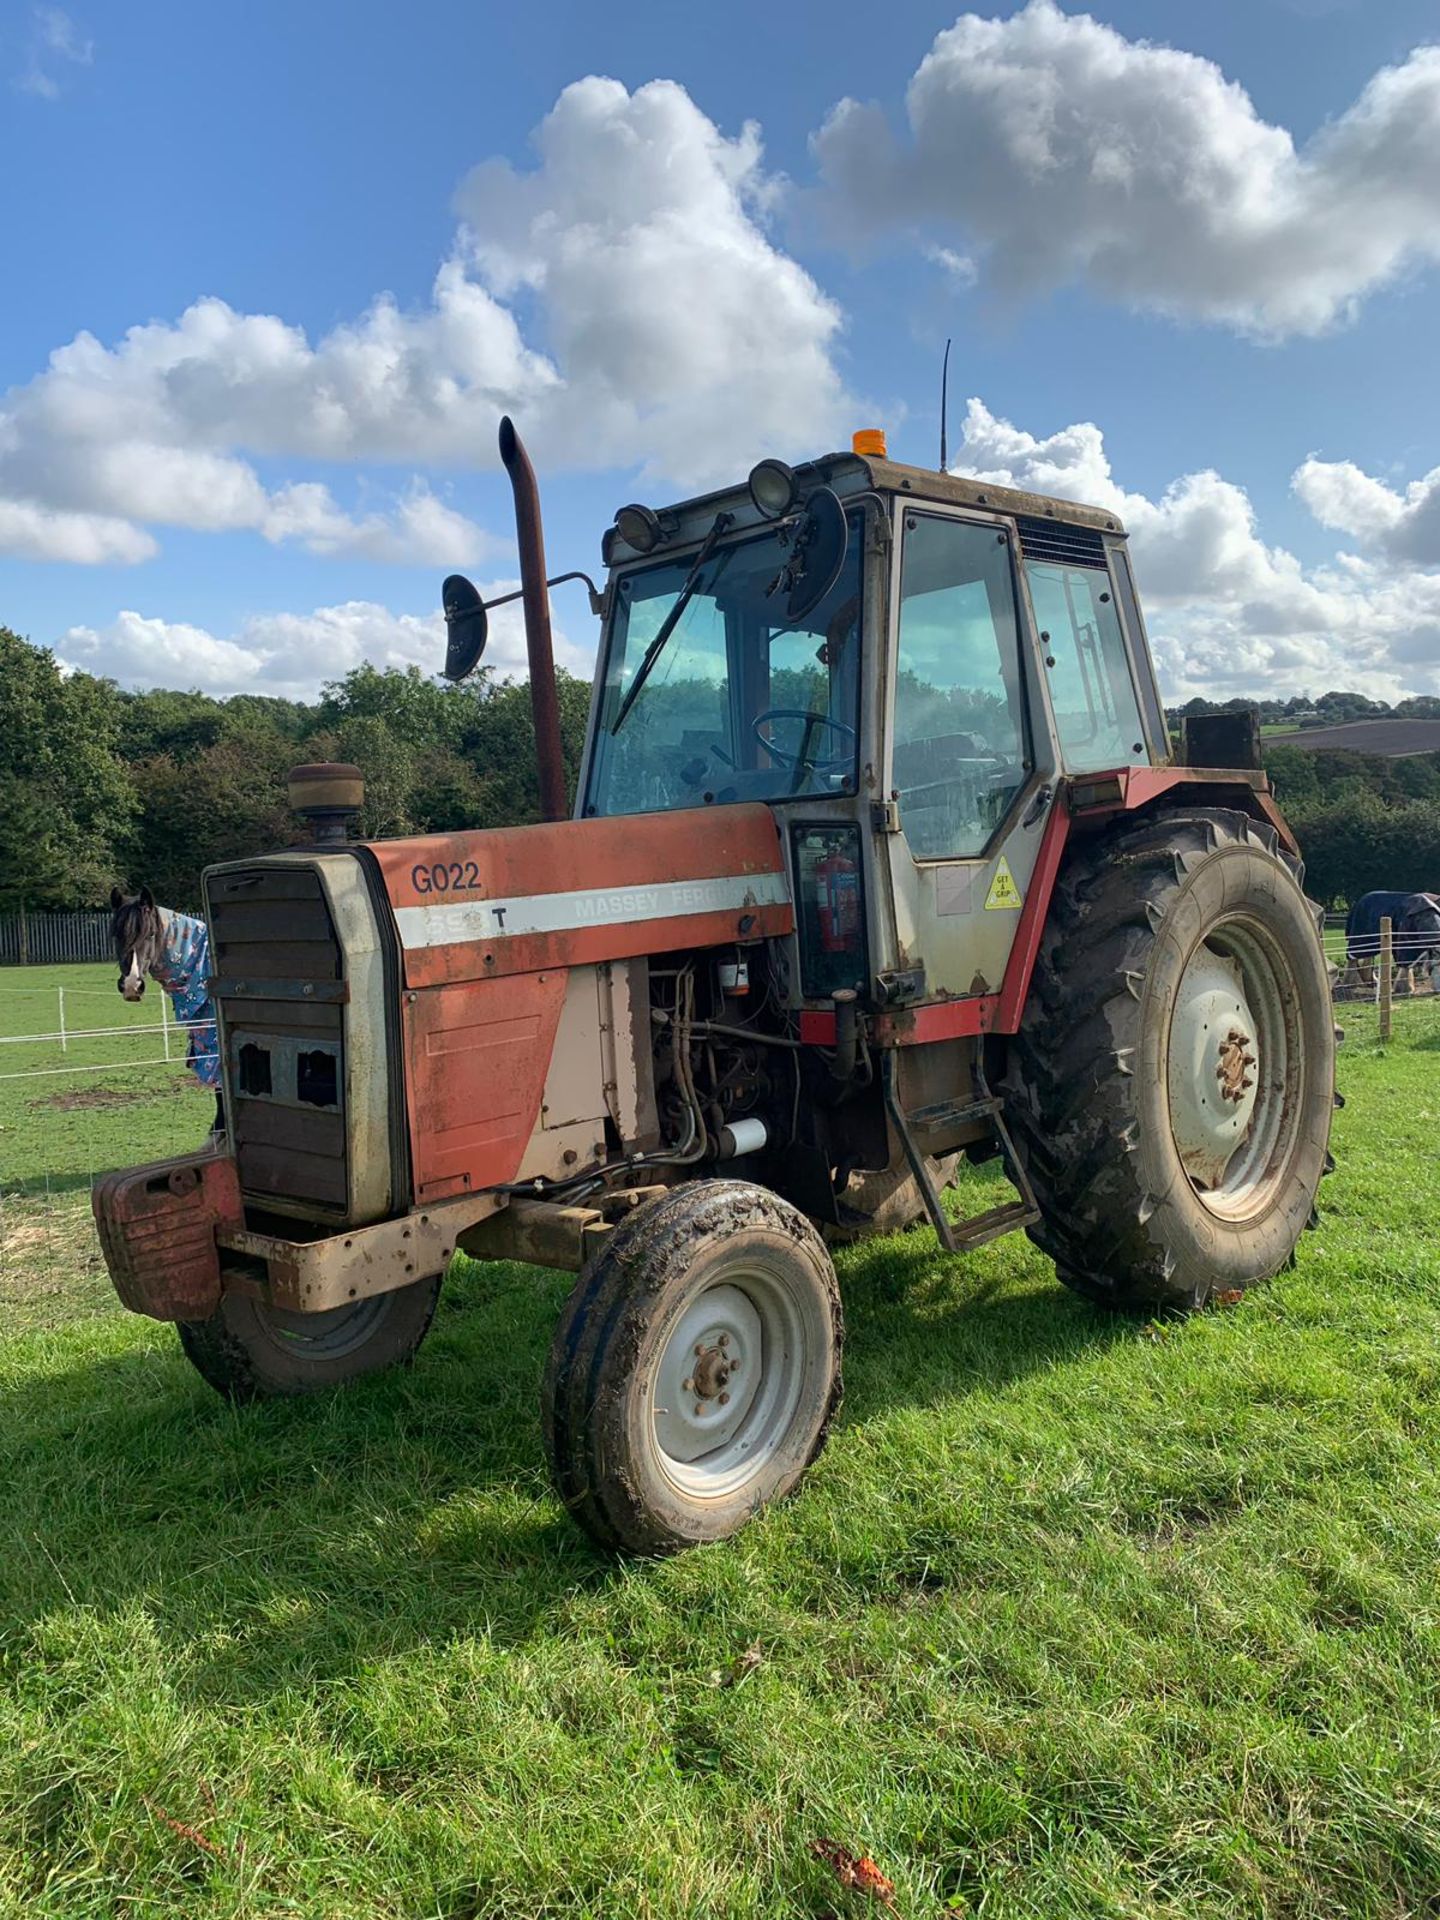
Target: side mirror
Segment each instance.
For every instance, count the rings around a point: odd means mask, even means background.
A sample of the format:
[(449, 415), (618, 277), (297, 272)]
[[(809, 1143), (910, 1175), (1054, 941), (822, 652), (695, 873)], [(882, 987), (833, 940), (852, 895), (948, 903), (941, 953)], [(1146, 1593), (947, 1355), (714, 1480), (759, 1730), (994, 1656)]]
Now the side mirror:
[(485, 605), (476, 586), (465, 576), (453, 574), (444, 580), (442, 587), (442, 604), (448, 635), (446, 656), (443, 669), (444, 676), (452, 682), (460, 682), (475, 668), (483, 653), (488, 635), (488, 619)]
[(782, 578), (789, 588), (786, 610), (788, 620), (796, 624), (812, 612), (834, 587), (844, 565), (848, 544), (848, 527), (840, 500), (831, 488), (819, 488), (809, 499), (792, 540), (790, 556)]

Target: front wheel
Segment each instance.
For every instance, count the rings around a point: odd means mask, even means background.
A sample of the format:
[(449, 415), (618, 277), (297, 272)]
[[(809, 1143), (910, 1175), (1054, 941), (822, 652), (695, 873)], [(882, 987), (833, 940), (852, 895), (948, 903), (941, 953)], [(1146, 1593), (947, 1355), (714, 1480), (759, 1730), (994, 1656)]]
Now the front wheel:
[(1282, 851), (1272, 830), (1235, 811), (1159, 813), (1078, 848), (1056, 889), (1027, 1008), (1007, 1069), (1007, 1114), (1042, 1215), (1031, 1237), (1054, 1258), (1061, 1280), (1093, 1300), (1117, 1307), (1194, 1309), (1214, 1294), (1243, 1290), (1285, 1266), (1313, 1214), (1319, 1182), (1329, 1166), (1328, 1141), (1334, 1098), (1334, 1030), (1328, 972), (1315, 908), (1303, 896), (1298, 865)]
[(443, 1276), (438, 1274), (322, 1313), (298, 1313), (272, 1307), (238, 1293), (225, 1293), (215, 1314), (204, 1322), (179, 1323), (178, 1332), (185, 1355), (211, 1387), (235, 1402), (316, 1392), (410, 1360), (428, 1331), (436, 1308)]
[(641, 1553), (662, 1553), (725, 1537), (740, 1527), (760, 1506), (792, 1490), (822, 1446), (841, 1393), (842, 1316), (833, 1265), (814, 1227), (777, 1195), (748, 1183), (714, 1180), (687, 1185), (645, 1207), (616, 1229), (595, 1260), (583, 1271), (557, 1325), (542, 1390), (542, 1421), (554, 1482), (574, 1517), (601, 1546)]

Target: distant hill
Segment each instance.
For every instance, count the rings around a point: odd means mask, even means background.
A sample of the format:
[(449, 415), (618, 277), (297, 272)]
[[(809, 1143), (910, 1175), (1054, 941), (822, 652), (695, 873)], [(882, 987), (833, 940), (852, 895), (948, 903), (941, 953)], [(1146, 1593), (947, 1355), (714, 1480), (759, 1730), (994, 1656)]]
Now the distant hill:
[(1387, 717), (1318, 727), (1313, 726), (1282, 732), (1266, 731), (1265, 747), (1284, 745), (1315, 751), (1340, 750), (1395, 758), (1440, 751), (1440, 719), (1400, 718)]

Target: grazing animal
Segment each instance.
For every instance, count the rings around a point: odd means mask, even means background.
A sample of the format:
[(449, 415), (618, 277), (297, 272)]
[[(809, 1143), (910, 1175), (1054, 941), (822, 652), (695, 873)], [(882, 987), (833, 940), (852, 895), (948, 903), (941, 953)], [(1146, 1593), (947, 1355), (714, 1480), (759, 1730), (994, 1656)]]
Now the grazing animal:
[(176, 1021), (184, 1024), (188, 1033), (187, 1066), (198, 1082), (216, 1093), (215, 1133), (224, 1133), (225, 1127), (218, 1048), (218, 1033), (208, 987), (210, 966), (208, 929), (204, 921), (157, 906), (148, 887), (126, 897), (117, 887), (111, 893), (111, 935), (119, 972), (118, 989), (127, 1002), (139, 1002), (144, 995), (146, 975), (156, 980), (170, 998)]
[(1374, 983), (1374, 968), (1380, 945), (1380, 921), (1388, 916), (1392, 923), (1392, 943), (1397, 989), (1403, 993), (1414, 992), (1414, 972), (1420, 967), (1429, 970), (1433, 987), (1440, 992), (1440, 898), (1433, 894), (1374, 891), (1365, 894), (1351, 906), (1346, 923), (1347, 979), (1352, 968), (1360, 985), (1369, 989)]

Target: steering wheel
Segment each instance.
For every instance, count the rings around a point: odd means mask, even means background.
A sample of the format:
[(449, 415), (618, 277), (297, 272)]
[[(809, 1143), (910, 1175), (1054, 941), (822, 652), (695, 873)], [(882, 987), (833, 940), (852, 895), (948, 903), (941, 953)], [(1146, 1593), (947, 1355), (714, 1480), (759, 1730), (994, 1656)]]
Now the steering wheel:
[[(856, 745), (856, 730), (817, 711), (774, 707), (760, 713), (752, 723), (752, 731), (760, 744), (777, 764), (791, 772), (797, 772), (806, 767), (813, 771), (834, 771), (840, 769)], [(804, 727), (799, 754), (790, 755), (774, 744), (761, 730), (765, 725), (778, 719), (802, 722)], [(804, 753), (814, 729), (822, 727), (841, 737), (838, 750), (825, 760), (811, 760)]]

